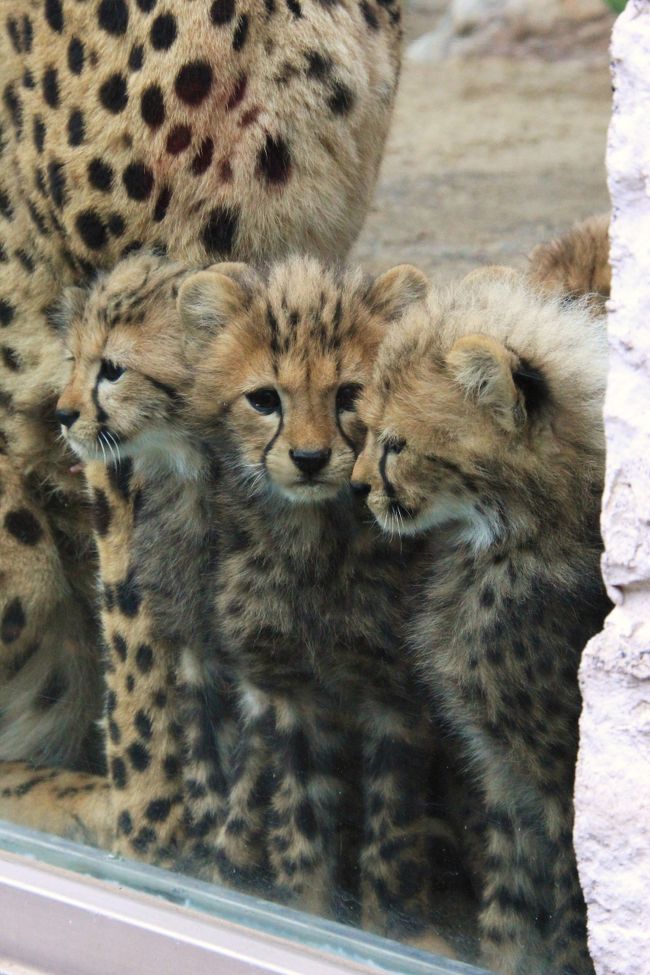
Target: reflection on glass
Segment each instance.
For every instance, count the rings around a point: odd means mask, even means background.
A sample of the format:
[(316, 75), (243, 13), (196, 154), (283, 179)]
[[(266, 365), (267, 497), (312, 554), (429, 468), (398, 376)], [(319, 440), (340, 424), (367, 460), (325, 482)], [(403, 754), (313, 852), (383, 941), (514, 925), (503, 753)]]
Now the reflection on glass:
[[(154, 16), (144, 45), (136, 37), (154, 4), (101, 3), (93, 17), (52, 0), (37, 24), (30, 6), (10, 12), (2, 42), (7, 153), (2, 171), (0, 281), (2, 452), (9, 458), (2, 517), (15, 565), (1, 607), (0, 816), (177, 872), (175, 881), (32, 840), (31, 850), (140, 885), (151, 883), (167, 897), (174, 883), (196, 907), (244, 914), (246, 921), (353, 954), (370, 941), (245, 900), (240, 892), (506, 975), (592, 975), (573, 845), (572, 793), (580, 704), (577, 674), (580, 652), (609, 609), (599, 574), (598, 516), (603, 475), (604, 303), (609, 287), (607, 218), (593, 218), (549, 245), (529, 232), (541, 219), (523, 205), (539, 182), (529, 152), (501, 158), (515, 169), (490, 223), (493, 241), (511, 192), (522, 209), (516, 237), (503, 243), (505, 260), (537, 243), (527, 268), (491, 267), (497, 248), (468, 251), (466, 241), (482, 239), (476, 191), (503, 178), (480, 154), (493, 143), (494, 107), (466, 63), (447, 66), (460, 136), (455, 132), (453, 220), (428, 198), (434, 130), (424, 132), (426, 164), (408, 149), (419, 175), (400, 234), (413, 218), (441, 224), (427, 239), (446, 239), (448, 256), (419, 255), (428, 270), (455, 281), (443, 289), (403, 258), (416, 253), (422, 226), (393, 254), (386, 238), (405, 161), (403, 132), (380, 193), (382, 274), (340, 268), (369, 200), (396, 87), (399, 12), (395, 3), (288, 5), (288, 22), (312, 25), (292, 34), (272, 2), (245, 14), (226, 1)], [(540, 64), (517, 70), (506, 60), (482, 62), (511, 113), (505, 129), (519, 133), (528, 105), (507, 79), (540, 81)], [(182, 37), (211, 37), (210, 50), (183, 61)], [(428, 93), (439, 66), (410, 66)], [(573, 198), (564, 188), (567, 213), (594, 209)], [(156, 58), (177, 57), (166, 84)], [(359, 250), (374, 265), (372, 227)], [(351, 18), (355, 29), (331, 33), (338, 16)], [(467, 116), (474, 98), (489, 127)], [(404, 948), (404, 972), (422, 963)], [(97, 67), (97, 86), (80, 84)]]

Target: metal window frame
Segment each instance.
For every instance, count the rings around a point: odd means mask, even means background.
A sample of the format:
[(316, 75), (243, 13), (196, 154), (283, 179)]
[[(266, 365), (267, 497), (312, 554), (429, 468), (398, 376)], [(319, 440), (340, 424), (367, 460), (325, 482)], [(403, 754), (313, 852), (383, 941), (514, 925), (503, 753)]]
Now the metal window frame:
[(349, 975), (381, 972), (390, 975), (481, 975), (480, 969), (441, 958), (331, 922), (209, 884), (132, 861), (120, 860), (107, 853), (0, 821), (0, 975), (152, 975)]

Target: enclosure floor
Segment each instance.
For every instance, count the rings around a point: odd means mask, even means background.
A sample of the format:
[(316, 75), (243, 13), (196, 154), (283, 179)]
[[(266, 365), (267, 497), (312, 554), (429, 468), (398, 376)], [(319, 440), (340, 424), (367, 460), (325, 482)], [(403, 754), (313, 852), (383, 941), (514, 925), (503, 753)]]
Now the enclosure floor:
[(351, 258), (376, 271), (401, 262), (414, 263), (438, 281), (446, 281), (481, 264), (494, 263), (522, 266), (531, 247), (581, 218), (609, 208), (604, 159), (611, 96), (607, 56), (600, 61), (592, 57), (557, 61), (485, 58), (427, 64), (405, 61), (393, 125), (372, 210)]

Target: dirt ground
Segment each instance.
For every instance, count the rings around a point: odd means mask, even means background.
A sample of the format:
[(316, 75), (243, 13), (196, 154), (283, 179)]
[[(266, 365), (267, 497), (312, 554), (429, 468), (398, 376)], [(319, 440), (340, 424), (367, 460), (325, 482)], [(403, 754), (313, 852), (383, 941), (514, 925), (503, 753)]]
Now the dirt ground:
[[(419, 63), (405, 59), (395, 114), (372, 210), (351, 258), (376, 271), (401, 262), (415, 263), (437, 281), (446, 281), (483, 263), (500, 263), (523, 267), (529, 250), (576, 220), (609, 208), (604, 159), (611, 95), (605, 36), (601, 52), (575, 47), (570, 56), (557, 59), (483, 57), (434, 63)], [(433, 27), (442, 3), (411, 7), (406, 16), (406, 43)]]

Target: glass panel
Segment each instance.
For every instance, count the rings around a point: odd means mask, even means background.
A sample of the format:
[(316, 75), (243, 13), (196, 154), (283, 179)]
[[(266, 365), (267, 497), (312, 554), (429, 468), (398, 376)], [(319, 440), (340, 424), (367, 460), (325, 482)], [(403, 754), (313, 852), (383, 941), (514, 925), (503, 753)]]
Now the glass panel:
[(82, 875), (93, 877), (114, 886), (127, 888), (200, 912), (320, 951), (397, 975), (480, 975), (483, 970), (447, 959), (434, 959), (428, 954), (333, 922), (315, 918), (265, 901), (143, 864), (120, 859), (92, 848), (10, 824), (0, 822), (0, 850)]
[[(603, 157), (610, 102), (607, 45), (613, 17), (599, 0), (590, 5), (413, 0), (406, 6), (404, 59), (399, 91), (400, 0), (167, 0), (107, 0), (94, 4), (0, 0), (0, 627), (0, 818), (0, 848), (392, 972), (461, 972), (480, 961), (501, 975), (591, 973), (572, 837), (580, 651), (609, 610), (600, 580), (598, 518), (602, 478), (603, 314), (609, 287), (607, 216), (567, 228), (608, 206)], [(340, 271), (346, 255), (366, 273)]]

